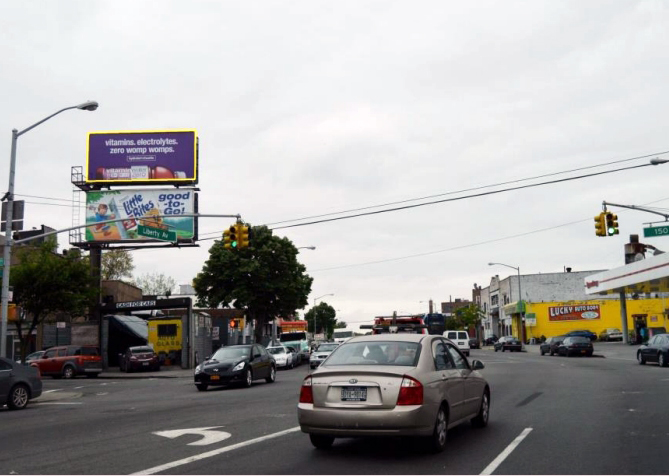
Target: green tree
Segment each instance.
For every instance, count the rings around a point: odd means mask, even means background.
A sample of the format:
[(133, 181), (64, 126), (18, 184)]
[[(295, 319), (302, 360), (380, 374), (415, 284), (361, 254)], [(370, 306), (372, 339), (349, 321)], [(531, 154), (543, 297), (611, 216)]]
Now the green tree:
[[(305, 315), (305, 319), (308, 323), (308, 328), (309, 332), (313, 332), (315, 334), (324, 333), (327, 339), (331, 339), (335, 327), (337, 322), (336, 319), (336, 312), (334, 308), (322, 300), (319, 304), (309, 310)], [(314, 317), (315, 317), (317, 329), (314, 331)]]
[(247, 317), (256, 320), (256, 341), (260, 343), (262, 335), (262, 326), (275, 317), (293, 315), (297, 309), (302, 309), (307, 305), (313, 279), (305, 273), (306, 267), (297, 261), (298, 251), (289, 239), (277, 237), (265, 225), (250, 228), (250, 246), (242, 249), (225, 250), (221, 241), (216, 241), (209, 251), (210, 255), (202, 270), (195, 278), (193, 283), (198, 299), (198, 306), (215, 308), (221, 307), (233, 307), (237, 309), (245, 309)]
[(51, 314), (60, 313), (75, 316), (83, 314), (91, 300), (97, 296), (99, 292), (92, 279), (88, 262), (78, 251), (69, 253), (65, 256), (56, 253), (57, 244), (53, 239), (38, 247), (25, 247), (18, 251), (20, 264), (13, 266), (10, 281), (14, 289), (13, 300), (21, 310), (15, 323), (20, 342), (21, 352), (21, 360), (26, 358), (31, 333)]
[(134, 284), (138, 287), (142, 289), (143, 294), (148, 295), (166, 295), (171, 294), (172, 290), (176, 287), (176, 281), (171, 277), (167, 276), (163, 273), (145, 273), (135, 279)]
[(132, 278), (132, 271), (134, 270), (133, 257), (127, 250), (115, 249), (111, 249), (109, 250), (104, 250), (102, 254), (101, 278), (104, 280), (120, 280), (123, 278)]
[(456, 309), (454, 313), (453, 324), (455, 330), (461, 329), (465, 330), (473, 326), (478, 326), (481, 316), (480, 310), (477, 305), (472, 303), (468, 306)]
[(344, 321), (337, 321), (335, 325), (335, 329), (344, 329), (347, 327), (347, 323)]

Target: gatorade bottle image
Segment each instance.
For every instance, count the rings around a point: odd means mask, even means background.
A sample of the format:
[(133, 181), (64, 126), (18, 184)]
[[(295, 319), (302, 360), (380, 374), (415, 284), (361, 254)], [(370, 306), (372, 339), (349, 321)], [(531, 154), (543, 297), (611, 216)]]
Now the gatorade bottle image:
[(139, 165), (127, 167), (98, 167), (96, 171), (96, 180), (125, 180), (176, 179), (183, 179), (187, 178), (185, 172), (181, 171), (173, 171), (166, 167), (162, 166), (154, 166)]

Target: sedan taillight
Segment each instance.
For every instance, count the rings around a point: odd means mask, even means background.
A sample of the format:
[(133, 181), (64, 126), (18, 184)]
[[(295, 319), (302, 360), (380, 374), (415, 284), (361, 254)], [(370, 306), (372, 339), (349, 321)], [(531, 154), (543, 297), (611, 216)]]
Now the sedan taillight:
[(299, 403), (309, 403), (313, 404), (312, 377), (308, 375), (304, 380), (300, 392)]
[(421, 405), (423, 402), (423, 385), (417, 380), (408, 376), (404, 376), (400, 386), (400, 390), (398, 396), (397, 405)]

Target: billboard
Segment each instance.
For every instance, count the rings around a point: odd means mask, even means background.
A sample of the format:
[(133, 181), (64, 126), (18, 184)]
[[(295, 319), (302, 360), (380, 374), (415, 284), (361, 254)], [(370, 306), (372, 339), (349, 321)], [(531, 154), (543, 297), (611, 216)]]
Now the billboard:
[(166, 130), (164, 131), (136, 131), (92, 132), (88, 134), (86, 165), (86, 183), (111, 184), (172, 184), (197, 183), (197, 132), (193, 130)]
[(571, 306), (552, 306), (548, 307), (549, 321), (573, 321), (586, 320), (601, 319), (600, 305), (573, 305)]
[[(146, 189), (91, 191), (86, 192), (86, 224), (92, 224), (86, 228), (86, 241), (100, 243), (127, 242), (152, 242), (156, 240), (149, 237), (158, 235), (146, 235), (145, 230), (160, 232), (174, 237), (173, 241), (192, 241), (196, 240), (196, 217), (184, 217), (179, 215), (196, 213), (196, 194), (194, 189)], [(123, 219), (123, 221), (101, 224), (95, 223), (115, 219)]]

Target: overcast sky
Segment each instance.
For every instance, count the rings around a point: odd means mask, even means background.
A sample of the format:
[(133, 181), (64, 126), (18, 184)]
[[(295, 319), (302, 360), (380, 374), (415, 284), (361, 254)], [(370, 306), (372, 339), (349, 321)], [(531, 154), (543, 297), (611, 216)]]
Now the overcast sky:
[[(26, 227), (68, 228), (72, 222), (70, 168), (85, 165), (87, 131), (197, 129), (200, 140), (200, 213), (241, 214), (245, 221), (259, 225), (413, 199), (594, 166), (669, 150), (667, 93), (669, 29), (669, 5), (662, 1), (361, 1), (57, 1), (26, 1), (0, 3), (0, 154), (0, 190), (6, 190), (12, 128), (22, 129), (63, 107), (94, 99), (101, 104), (97, 112), (68, 111), (20, 137), (17, 151), (16, 198), (26, 200)], [(504, 278), (515, 270), (487, 264), (492, 261), (520, 267), (522, 274), (609, 269), (624, 264), (623, 246), (632, 234), (643, 236), (644, 223), (664, 219), (657, 215), (611, 207), (619, 215), (620, 236), (596, 238), (593, 219), (603, 202), (669, 208), (669, 164), (392, 212), (274, 231), (301, 246), (316, 246), (316, 251), (301, 250), (300, 258), (314, 280), (310, 302), (322, 295), (352, 327), (377, 315), (427, 311), (427, 300), (470, 299), (474, 283), (486, 287), (495, 273)], [(196, 248), (134, 251), (135, 275), (161, 271), (181, 284), (190, 283), (207, 258), (211, 240)], [(446, 195), (440, 199), (648, 163), (646, 158), (501, 186)], [(202, 218), (199, 227), (203, 239), (228, 227), (231, 220)], [(649, 238), (644, 241), (669, 252), (668, 238)], [(69, 246), (67, 234), (59, 235), (60, 248)]]

